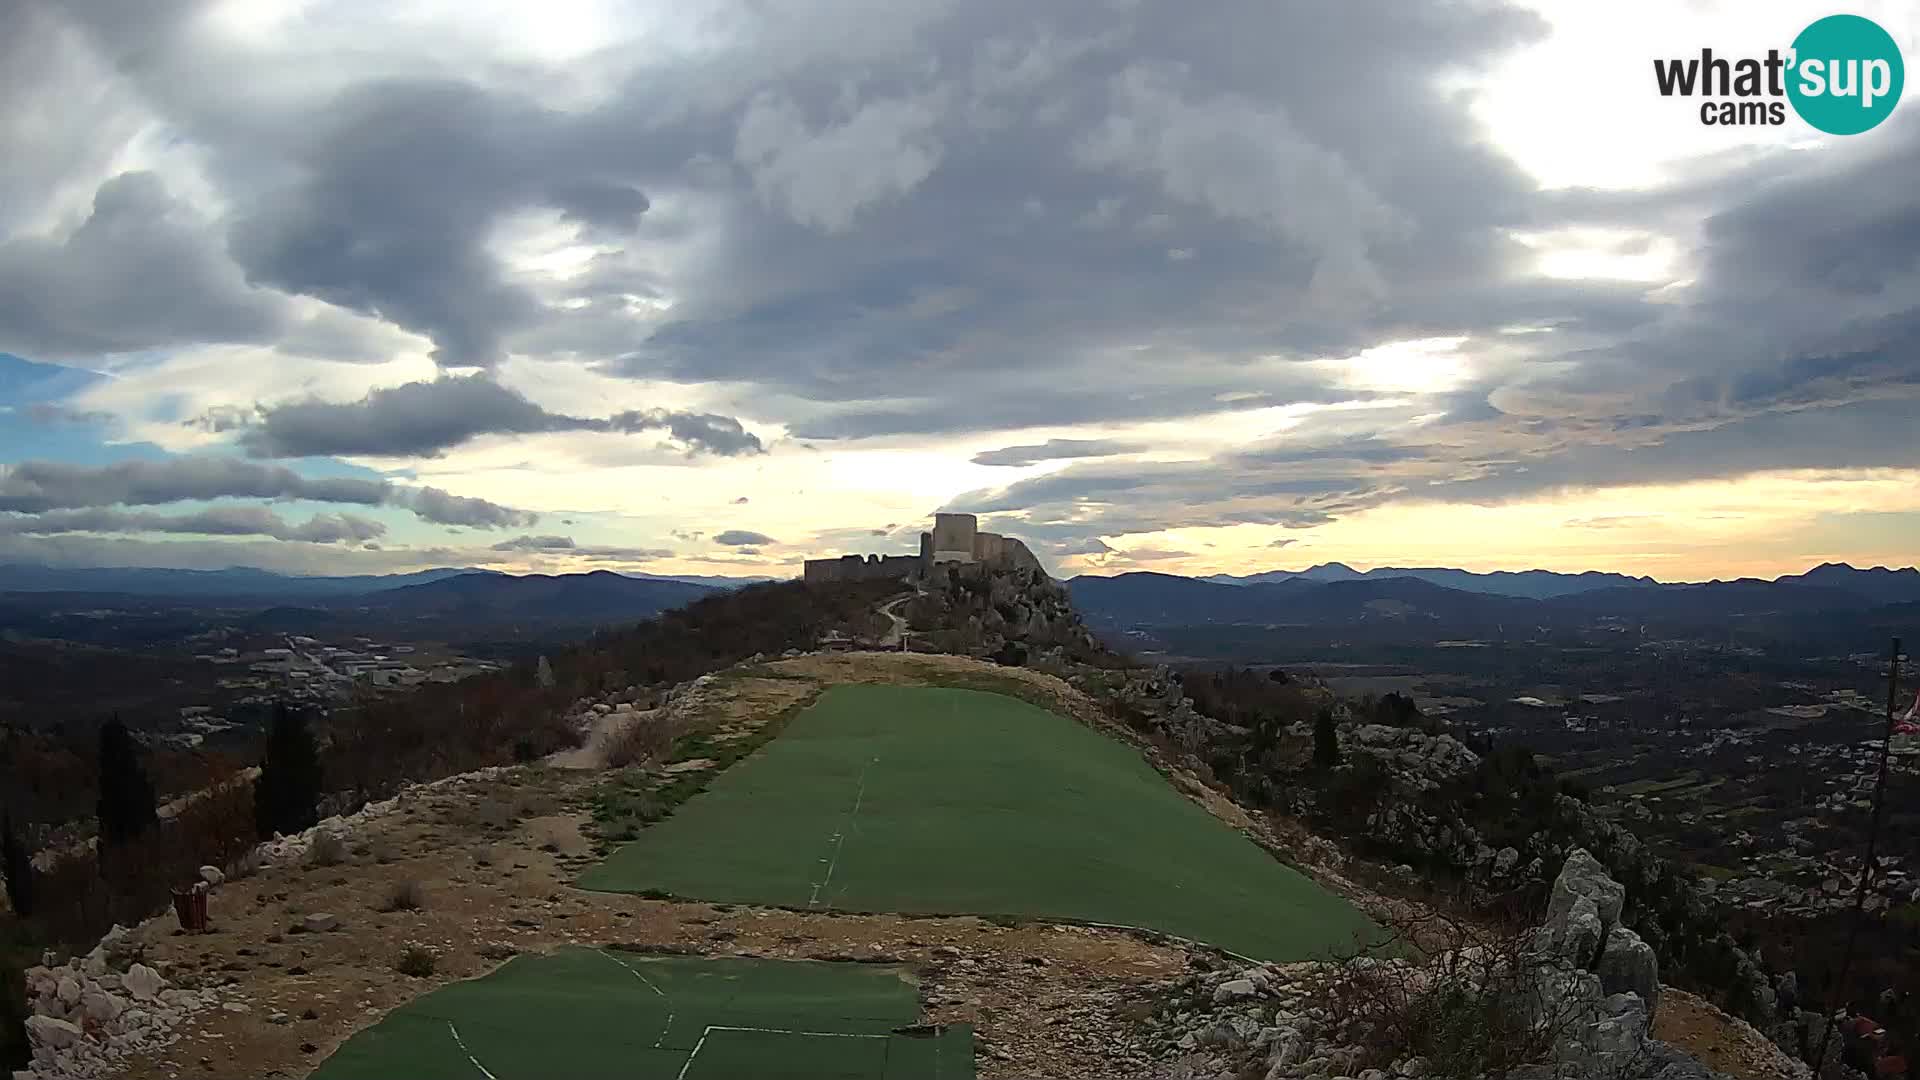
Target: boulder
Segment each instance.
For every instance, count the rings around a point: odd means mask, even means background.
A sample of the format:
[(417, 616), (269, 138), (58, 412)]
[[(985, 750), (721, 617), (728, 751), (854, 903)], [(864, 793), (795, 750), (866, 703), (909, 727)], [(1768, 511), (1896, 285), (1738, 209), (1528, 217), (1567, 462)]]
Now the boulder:
[(71, 975), (64, 975), (58, 979), (56, 994), (59, 1000), (64, 1004), (70, 1007), (78, 1003), (82, 995), (83, 989), (81, 983)]
[(1592, 900), (1604, 929), (1610, 930), (1619, 920), (1625, 897), (1625, 887), (1610, 877), (1604, 865), (1583, 848), (1577, 848), (1568, 855), (1560, 873), (1553, 885), (1548, 908), (1547, 925), (1557, 927), (1571, 910), (1575, 899), (1583, 896)]
[(1258, 989), (1254, 982), (1247, 978), (1237, 978), (1222, 983), (1214, 991), (1213, 1000), (1218, 1003), (1246, 1000), (1256, 996)]
[(1574, 898), (1571, 909), (1561, 921), (1543, 928), (1546, 939), (1546, 950), (1551, 960), (1569, 967), (1584, 969), (1592, 965), (1602, 946), (1604, 933), (1597, 907), (1587, 895)]
[(1495, 855), (1493, 862), (1494, 873), (1498, 876), (1504, 877), (1510, 874), (1519, 861), (1520, 853), (1514, 848), (1510, 846), (1501, 848)]
[(97, 990), (89, 990), (84, 993), (80, 1001), (80, 1009), (88, 1017), (101, 1022), (110, 1022), (120, 1017), (125, 1008), (125, 1003), (115, 995)]
[(1649, 1016), (1656, 1010), (1660, 991), (1657, 959), (1652, 948), (1633, 931), (1617, 925), (1608, 934), (1596, 968), (1604, 989), (1610, 994), (1633, 993), (1644, 1003)]
[(311, 933), (325, 932), (335, 930), (341, 925), (341, 921), (336, 915), (329, 913), (315, 913), (304, 916), (301, 925), (304, 930)]
[(223, 884), (225, 880), (225, 873), (219, 868), (212, 865), (202, 865), (198, 871), (200, 879), (210, 887), (217, 887)]
[(66, 1021), (37, 1015), (27, 1018), (25, 1025), (29, 1039), (36, 1048), (61, 1049), (74, 1045), (83, 1037), (82, 1028)]
[(135, 1000), (146, 1001), (152, 1000), (167, 983), (155, 970), (143, 964), (134, 964), (123, 977), (122, 986)]

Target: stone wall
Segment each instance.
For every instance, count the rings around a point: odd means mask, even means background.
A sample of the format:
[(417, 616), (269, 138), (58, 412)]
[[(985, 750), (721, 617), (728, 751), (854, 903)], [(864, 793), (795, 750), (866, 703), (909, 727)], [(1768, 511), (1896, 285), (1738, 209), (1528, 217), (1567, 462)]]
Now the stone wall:
[(811, 584), (897, 579), (920, 574), (922, 560), (917, 556), (847, 555), (836, 559), (807, 560), (804, 565), (804, 581)]

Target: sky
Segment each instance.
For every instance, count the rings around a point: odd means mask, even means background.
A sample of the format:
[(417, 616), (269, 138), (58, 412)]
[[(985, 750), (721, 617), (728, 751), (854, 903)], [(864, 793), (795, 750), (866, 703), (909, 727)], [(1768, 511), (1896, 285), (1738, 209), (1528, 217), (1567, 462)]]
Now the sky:
[[(1834, 9), (1810, 3), (1220, 0), (1203, 6), (1157, 0), (542, 0), (0, 0), (0, 562), (387, 573), (437, 566), (787, 576), (807, 557), (911, 550), (935, 511), (961, 511), (1028, 542), (1055, 573), (1248, 573), (1318, 564), (1620, 571), (1676, 581), (1796, 573), (1822, 561), (1909, 566), (1920, 534), (1920, 101), (1860, 135), (1826, 136), (1788, 111), (1781, 126), (1706, 127), (1694, 101), (1657, 94), (1654, 58), (1763, 55)], [(1920, 56), (1920, 18), (1912, 4), (1862, 1), (1845, 10), (1876, 19), (1910, 57)]]

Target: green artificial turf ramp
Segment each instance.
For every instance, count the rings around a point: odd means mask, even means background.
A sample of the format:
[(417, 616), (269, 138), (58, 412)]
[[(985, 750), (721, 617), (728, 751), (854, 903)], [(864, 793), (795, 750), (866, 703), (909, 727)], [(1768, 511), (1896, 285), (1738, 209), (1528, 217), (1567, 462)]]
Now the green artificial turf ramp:
[(965, 1026), (897, 1033), (916, 1024), (920, 1011), (917, 989), (900, 967), (809, 962), (650, 956), (568, 947), (548, 956), (519, 957), (482, 979), (450, 985), (421, 997), (349, 1040), (313, 1074), (314, 1080), (539, 1080), (560, 1076), (582, 1080), (698, 1080), (703, 1077), (780, 1077), (789, 1080), (892, 1080), (906, 1076), (969, 1080), (973, 1077), (971, 1030)]
[(1379, 932), (1359, 911), (1271, 856), (1169, 786), (1134, 750), (1067, 719), (1004, 695), (965, 690), (862, 685), (834, 687), (766, 747), (719, 776), (712, 786), (582, 876), (582, 888), (631, 892), (663, 890), (683, 898), (811, 909), (1060, 918), (1157, 929), (1265, 960), (1309, 959)]

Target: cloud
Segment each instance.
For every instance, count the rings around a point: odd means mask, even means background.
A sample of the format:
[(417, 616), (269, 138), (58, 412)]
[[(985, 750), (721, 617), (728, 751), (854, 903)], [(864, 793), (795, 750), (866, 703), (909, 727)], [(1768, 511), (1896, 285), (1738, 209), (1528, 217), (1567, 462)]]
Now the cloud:
[(457, 496), (438, 488), (428, 486), (419, 488), (395, 488), (389, 501), (408, 508), (424, 520), (440, 524), (485, 529), (530, 526), (538, 523), (539, 515), (503, 506), (481, 498)]
[(0, 467), (0, 511), (32, 513), (60, 509), (153, 505), (228, 498), (291, 499), (370, 506), (389, 505), (404, 507), (428, 522), (484, 528), (537, 524), (538, 516), (478, 498), (458, 496), (434, 487), (401, 487), (384, 480), (347, 477), (306, 477), (286, 467), (221, 457), (193, 456), (156, 461), (130, 460), (103, 466), (80, 466), (33, 460)]
[(48, 357), (97, 355), (193, 343), (269, 340), (288, 325), (287, 297), (251, 287), (230, 263), (206, 223), (174, 201), (159, 178), (150, 172), (127, 172), (100, 184), (87, 219), (65, 237), (28, 234), (0, 241), (0, 348)]
[(660, 409), (624, 411), (602, 419), (551, 413), (519, 393), (483, 375), (454, 376), (374, 390), (356, 402), (297, 401), (260, 408), (258, 417), (245, 425), (240, 444), (254, 457), (356, 456), (433, 457), (485, 435), (506, 435), (574, 431), (634, 433), (661, 430), (692, 453), (732, 456), (765, 452), (763, 443), (734, 417)]
[(1269, 542), (1267, 546), (1271, 548), (1280, 548), (1292, 545), (1297, 542), (1297, 538), (1280, 538)]
[(642, 563), (672, 557), (675, 553), (669, 549), (641, 548), (612, 546), (578, 545), (570, 536), (554, 535), (526, 535), (491, 545), (491, 551), (548, 554), (580, 559), (591, 562)]
[(297, 499), (374, 506), (387, 501), (392, 487), (383, 481), (352, 478), (308, 478), (286, 468), (226, 458), (201, 456), (158, 461), (125, 461), (106, 466), (90, 467), (31, 460), (0, 468), (0, 510), (30, 512), (54, 509), (119, 505), (152, 505), (191, 500), (248, 497), (270, 499)]
[(774, 539), (761, 533), (743, 530), (727, 530), (715, 534), (713, 538), (714, 542), (722, 545), (739, 547), (746, 546), (769, 545), (777, 543)]
[(377, 521), (346, 513), (315, 515), (302, 524), (292, 524), (264, 507), (229, 506), (176, 515), (106, 509), (59, 510), (38, 514), (0, 516), (0, 534), (43, 536), (77, 533), (173, 533), (224, 536), (255, 535), (311, 543), (360, 543), (386, 535), (387, 526)]
[(1147, 448), (1142, 445), (1114, 440), (1088, 440), (1055, 438), (1043, 444), (1014, 446), (978, 453), (971, 459), (974, 464), (986, 466), (1025, 466), (1048, 460), (1112, 456), (1139, 452)]
[(571, 537), (559, 535), (524, 535), (491, 545), (491, 550), (504, 552), (513, 551), (572, 551), (577, 547)]

